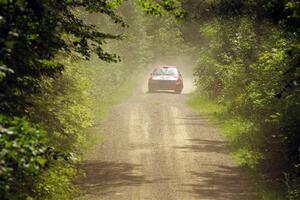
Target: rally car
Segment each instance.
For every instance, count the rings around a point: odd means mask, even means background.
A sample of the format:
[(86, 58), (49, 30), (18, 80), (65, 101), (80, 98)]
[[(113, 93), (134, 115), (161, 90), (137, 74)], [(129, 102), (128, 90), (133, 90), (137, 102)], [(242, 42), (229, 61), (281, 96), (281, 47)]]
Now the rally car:
[(160, 66), (156, 68), (155, 68), (151, 74), (150, 73), (150, 77), (148, 80), (148, 90), (150, 93), (155, 91), (162, 90), (172, 90), (179, 94), (182, 92), (183, 88), (183, 79), (181, 74), (177, 68), (178, 67), (172, 66)]

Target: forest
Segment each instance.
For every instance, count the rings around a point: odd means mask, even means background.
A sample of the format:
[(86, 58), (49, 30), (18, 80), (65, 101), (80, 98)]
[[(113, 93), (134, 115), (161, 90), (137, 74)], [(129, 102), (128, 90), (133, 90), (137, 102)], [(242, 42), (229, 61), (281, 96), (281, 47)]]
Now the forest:
[(296, 0), (218, 0), (214, 1), (208, 0), (140, 0), (136, 1), (110, 0), (0, 0), (0, 178), (0, 195), (3, 200), (24, 199), (72, 199), (80, 192), (76, 185), (76, 181), (81, 173), (77, 166), (81, 161), (83, 152), (92, 140), (89, 129), (103, 119), (113, 105), (127, 98), (133, 91), (140, 74), (145, 73), (156, 60), (177, 57), (189, 57), (194, 67), (194, 73), (196, 90), (190, 97), (189, 104), (202, 112), (212, 116), (212, 120), (220, 122), (222, 130), (231, 147), (238, 164), (265, 181), (265, 185), (271, 185), (275, 194), (262, 194), (260, 199), (300, 199), (300, 36), (300, 1)]

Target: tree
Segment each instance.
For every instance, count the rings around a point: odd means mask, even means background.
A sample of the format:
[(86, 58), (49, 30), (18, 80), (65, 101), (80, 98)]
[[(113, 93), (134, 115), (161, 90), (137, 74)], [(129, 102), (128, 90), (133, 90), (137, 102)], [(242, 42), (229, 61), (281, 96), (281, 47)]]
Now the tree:
[(63, 65), (53, 59), (60, 52), (77, 52), (87, 59), (91, 56), (91, 52), (95, 52), (99, 58), (109, 62), (118, 60), (117, 56), (104, 51), (101, 46), (106, 39), (115, 39), (120, 37), (98, 32), (93, 25), (88, 25), (76, 15), (76, 9), (80, 9), (86, 12), (99, 12), (109, 16), (117, 23), (126, 26), (120, 17), (115, 14), (113, 5), (105, 1), (98, 1), (90, 0), (82, 1), (78, 0), (70, 1), (66, 0), (62, 1), (17, 0), (9, 1), (0, 1), (0, 30), (1, 34), (0, 41), (0, 62), (1, 66), (0, 71), (0, 85), (1, 89), (0, 104), (0, 112), (10, 115), (20, 114), (24, 114), (28, 95), (36, 93), (39, 89), (39, 81), (44, 76), (48, 76), (53, 77), (59, 74), (63, 69)]

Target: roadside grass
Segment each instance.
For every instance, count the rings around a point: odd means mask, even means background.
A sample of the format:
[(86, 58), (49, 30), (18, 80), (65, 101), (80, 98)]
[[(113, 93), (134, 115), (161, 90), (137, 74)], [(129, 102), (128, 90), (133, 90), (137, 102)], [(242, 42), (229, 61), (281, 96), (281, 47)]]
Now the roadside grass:
[(191, 107), (195, 110), (201, 113), (207, 117), (209, 122), (216, 124), (218, 129), (229, 143), (229, 147), (236, 162), (239, 166), (244, 167), (248, 169), (248, 173), (254, 181), (259, 180), (255, 186), (258, 192), (258, 199), (263, 200), (286, 200), (285, 192), (280, 189), (280, 186), (276, 186), (271, 183), (261, 179), (261, 175), (256, 168), (262, 158), (262, 156), (259, 152), (253, 151), (251, 147), (253, 147), (259, 139), (255, 135), (256, 133), (255, 124), (235, 116), (230, 115), (227, 111), (226, 106), (219, 103), (216, 100), (208, 98), (205, 94), (197, 92), (193, 92), (190, 96), (186, 104)]
[(259, 189), (261, 190), (259, 196), (260, 194), (260, 199), (263, 200), (285, 200), (287, 199), (286, 196), (285, 196), (283, 191), (277, 190), (273, 188), (275, 187), (271, 187), (263, 186), (263, 187)]
[(212, 120), (215, 118), (214, 115), (220, 114), (225, 112), (226, 108), (226, 107), (216, 103), (208, 99), (207, 97), (196, 92), (194, 92), (189, 99), (187, 103), (189, 103), (187, 104), (203, 114), (208, 115), (208, 117)]

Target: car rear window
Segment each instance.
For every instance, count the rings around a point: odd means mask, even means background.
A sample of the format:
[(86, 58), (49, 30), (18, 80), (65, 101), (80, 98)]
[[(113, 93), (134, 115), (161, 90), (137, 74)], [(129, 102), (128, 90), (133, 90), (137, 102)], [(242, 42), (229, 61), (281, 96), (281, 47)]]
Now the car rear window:
[(154, 70), (153, 74), (156, 75), (177, 75), (178, 73), (177, 69), (175, 68), (158, 68)]

